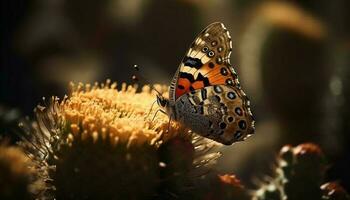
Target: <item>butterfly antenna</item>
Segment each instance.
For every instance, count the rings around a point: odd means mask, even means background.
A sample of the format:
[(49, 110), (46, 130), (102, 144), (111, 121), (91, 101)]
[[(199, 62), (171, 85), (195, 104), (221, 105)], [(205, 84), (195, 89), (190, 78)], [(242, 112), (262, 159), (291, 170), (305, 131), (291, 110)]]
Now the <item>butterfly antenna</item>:
[(149, 80), (144, 77), (140, 72), (140, 70), (138, 66), (138, 65), (135, 64), (133, 67), (137, 73), (137, 76), (135, 75), (132, 76), (132, 80), (135, 82), (138, 82), (140, 78), (141, 80), (142, 78), (142, 81), (151, 86), (152, 90), (156, 91), (158, 94), (158, 95), (162, 96), (162, 93), (157, 90), (153, 85), (154, 84), (151, 84)]

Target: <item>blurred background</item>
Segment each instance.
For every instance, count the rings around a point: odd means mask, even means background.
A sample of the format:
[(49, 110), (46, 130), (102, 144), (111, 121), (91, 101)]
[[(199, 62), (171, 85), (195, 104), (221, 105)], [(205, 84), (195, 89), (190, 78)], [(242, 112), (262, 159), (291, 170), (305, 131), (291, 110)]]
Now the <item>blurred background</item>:
[(251, 100), (252, 110), (256, 117), (256, 134), (244, 142), (219, 149), (224, 153), (217, 167), (220, 172), (235, 172), (245, 185), (254, 187), (254, 180), (271, 171), (271, 165), (279, 148), (286, 143), (294, 145), (304, 142), (314, 142), (322, 147), (330, 162), (327, 180), (338, 180), (350, 192), (350, 36), (350, 1), (305, 0), (291, 1), (231, 0), (116, 0), (87, 1), (79, 0), (2, 0), (1, 16), (0, 117), (0, 136), (9, 138), (13, 144), (17, 139), (16, 134), (17, 120), (25, 116), (32, 116), (34, 107), (45, 97), (55, 95), (62, 97), (69, 92), (68, 85), (69, 81), (88, 83), (105, 80), (109, 77), (112, 81), (132, 83), (133, 65), (137, 64), (146, 78), (152, 83), (169, 83), (187, 49), (197, 34), (209, 24), (216, 21), (222, 21), (230, 31), (233, 41), (233, 50), (231, 62), (237, 69), (243, 88)]

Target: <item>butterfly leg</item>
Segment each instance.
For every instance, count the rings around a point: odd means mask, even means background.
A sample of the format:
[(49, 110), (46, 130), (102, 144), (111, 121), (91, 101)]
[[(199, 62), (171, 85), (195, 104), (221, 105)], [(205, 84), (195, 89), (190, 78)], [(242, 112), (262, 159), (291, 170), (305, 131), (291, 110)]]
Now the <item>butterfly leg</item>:
[[(153, 107), (156, 102), (155, 100), (152, 104), (150, 109), (148, 113), (145, 117), (146, 120), (148, 118), (150, 114), (153, 109)], [(152, 119), (152, 121), (153, 121), (153, 120)]]
[(170, 131), (170, 126), (172, 118), (172, 116), (170, 114), (168, 125), (168, 129), (167, 127), (168, 134)]
[(151, 121), (152, 122), (153, 122), (155, 118), (159, 111), (160, 112), (164, 114), (167, 115), (167, 114), (164, 110), (160, 109), (158, 109), (154, 115)]

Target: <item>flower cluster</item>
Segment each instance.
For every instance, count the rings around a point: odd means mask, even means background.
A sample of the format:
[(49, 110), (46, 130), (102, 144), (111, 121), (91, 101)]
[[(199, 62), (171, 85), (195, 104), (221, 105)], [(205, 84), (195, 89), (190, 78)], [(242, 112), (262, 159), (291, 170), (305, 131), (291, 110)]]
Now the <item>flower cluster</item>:
[[(324, 155), (318, 146), (313, 144), (304, 144), (294, 147), (288, 145), (282, 148), (278, 157), (274, 176), (252, 193), (242, 185), (239, 179), (233, 174), (221, 175), (212, 167), (221, 153), (214, 151), (217, 143), (197, 135), (176, 122), (171, 122), (167, 116), (157, 112), (157, 107), (153, 106), (156, 93), (148, 86), (139, 88), (135, 85), (118, 85), (107, 80), (105, 84), (71, 84), (71, 93), (62, 99), (54, 97), (35, 108), (35, 120), (24, 120), (19, 124), (24, 131), (21, 144), (22, 150), (17, 147), (0, 146), (0, 199), (178, 199), (221, 200), (236, 199), (243, 200), (254, 199), (259, 200), (270, 199), (274, 200), (293, 199), (331, 199), (338, 200), (350, 198), (345, 190), (337, 183), (331, 182), (322, 185), (325, 168)], [(156, 84), (157, 91), (166, 92), (166, 87)]]

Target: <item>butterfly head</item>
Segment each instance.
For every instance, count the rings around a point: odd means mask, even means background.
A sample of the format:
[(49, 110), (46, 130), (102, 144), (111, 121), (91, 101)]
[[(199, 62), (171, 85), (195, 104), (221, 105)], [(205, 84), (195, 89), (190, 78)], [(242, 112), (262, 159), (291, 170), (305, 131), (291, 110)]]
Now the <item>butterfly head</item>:
[(169, 99), (166, 98), (159, 94), (157, 96), (157, 103), (160, 107), (162, 111), (163, 110), (168, 116), (172, 117), (172, 119), (177, 119), (175, 118), (175, 114), (174, 110), (175, 108), (174, 106)]
[(159, 93), (157, 96), (157, 103), (162, 109), (166, 110), (167, 105), (169, 104), (169, 101), (161, 95)]

